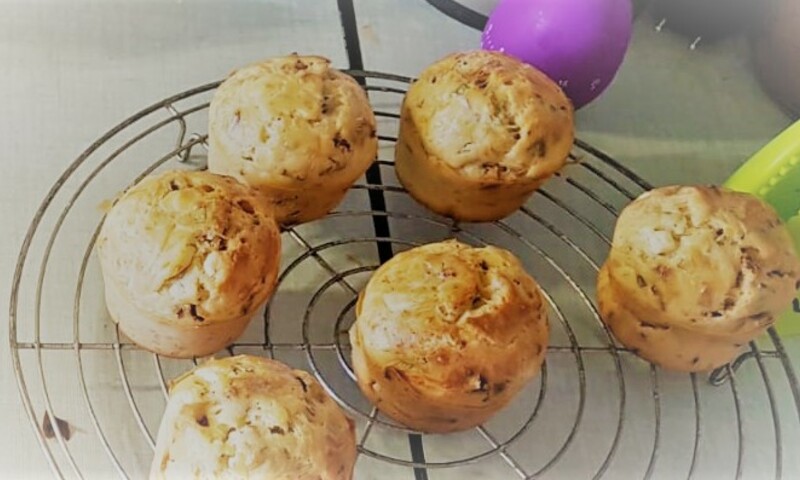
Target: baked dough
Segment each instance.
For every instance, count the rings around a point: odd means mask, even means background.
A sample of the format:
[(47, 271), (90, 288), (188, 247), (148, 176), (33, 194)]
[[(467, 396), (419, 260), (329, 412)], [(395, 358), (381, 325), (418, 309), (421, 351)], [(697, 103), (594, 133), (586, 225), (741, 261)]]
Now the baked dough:
[(601, 316), (618, 340), (645, 358), (666, 368), (683, 371), (704, 371), (726, 364), (734, 358), (741, 347), (761, 334), (790, 303), (795, 294), (800, 278), (800, 263), (787, 230), (771, 207), (754, 196), (713, 187), (687, 186), (673, 186), (656, 189), (643, 195), (623, 210), (616, 225), (611, 250), (598, 278), (598, 300)]
[(494, 247), (474, 248), (453, 240), (423, 246), (398, 254), (377, 271), (361, 294), (356, 307), (356, 321), (350, 332), (353, 365), (361, 391), (384, 413), (409, 427), (426, 432), (446, 432), (466, 429), (483, 423), (508, 403), (539, 371), (545, 355), (549, 329), (545, 305), (539, 287), (510, 252)]
[(485, 51), (471, 51), (451, 55), (429, 66), (409, 89), (402, 105), (399, 136), (396, 147), (395, 162), (398, 179), (416, 200), (441, 215), (464, 221), (487, 221), (500, 219), (516, 211), (540, 184), (561, 168), (568, 157), (574, 138), (573, 106), (559, 86), (538, 70), (502, 53)]
[(232, 176), (261, 190), (268, 196), (280, 224), (302, 223), (322, 217), (339, 204), (349, 188), (371, 165), (377, 154), (376, 122), (364, 90), (349, 76), (331, 67), (328, 59), (322, 57), (290, 55), (271, 59), (239, 69), (223, 82), (217, 90), (210, 105), (208, 166), (210, 171)]
[(197, 478), (232, 479), (246, 478), (276, 480), (345, 480), (351, 478), (356, 458), (355, 430), (353, 424), (311, 375), (273, 360), (252, 356), (243, 355), (209, 361), (176, 380), (171, 386), (167, 408), (160, 425), (150, 476), (152, 480)]
[[(712, 335), (676, 326), (668, 327), (658, 323), (649, 323), (647, 318), (642, 319), (629, 311), (618, 295), (603, 293), (599, 298), (599, 310), (604, 321), (609, 327), (615, 338), (637, 355), (651, 362), (671, 370), (690, 372), (710, 370), (731, 361), (749, 340), (747, 336), (740, 337)], [(601, 268), (598, 280), (598, 290), (604, 292), (610, 292), (609, 278), (607, 268)]]
[(125, 334), (142, 347), (160, 354), (176, 357), (203, 356), (222, 349), (242, 333), (255, 311), (267, 301), (275, 287), (280, 260), (281, 247), (279, 230), (266, 201), (258, 192), (230, 178), (204, 172), (171, 171), (146, 179), (130, 189), (118, 199), (107, 214), (97, 242), (99, 257), (104, 279), (107, 306), (111, 315)]

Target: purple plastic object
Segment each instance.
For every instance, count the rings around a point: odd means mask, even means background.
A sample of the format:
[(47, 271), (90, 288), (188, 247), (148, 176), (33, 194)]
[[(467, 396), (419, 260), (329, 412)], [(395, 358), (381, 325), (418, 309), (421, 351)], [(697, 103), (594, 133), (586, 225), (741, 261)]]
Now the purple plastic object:
[(560, 84), (577, 109), (596, 99), (612, 82), (624, 58), (632, 34), (632, 0), (501, 0), (491, 15), (483, 32), (481, 45), (484, 49), (504, 52), (532, 65), (545, 73)]

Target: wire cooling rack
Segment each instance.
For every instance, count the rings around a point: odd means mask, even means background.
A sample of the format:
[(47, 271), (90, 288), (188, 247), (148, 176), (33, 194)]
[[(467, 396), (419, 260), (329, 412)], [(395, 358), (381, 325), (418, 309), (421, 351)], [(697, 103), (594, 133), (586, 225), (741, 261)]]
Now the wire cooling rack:
[[(350, 192), (338, 210), (322, 220), (288, 229), (283, 234), (283, 263), (279, 286), (269, 306), (251, 324), (240, 340), (218, 355), (247, 353), (272, 357), (313, 372), (329, 393), (356, 420), (359, 452), (356, 478), (761, 478), (800, 478), (800, 388), (792, 365), (773, 329), (730, 365), (705, 376), (668, 373), (649, 365), (615, 342), (599, 320), (594, 297), (595, 274), (606, 255), (615, 219), (622, 206), (650, 187), (627, 168), (578, 139), (567, 167), (546, 185), (517, 214), (497, 223), (459, 225), (418, 207), (396, 180), (391, 162), (400, 101), (410, 79), (390, 74), (350, 71), (368, 91), (379, 121), (380, 160)], [(160, 418), (166, 404), (167, 382), (200, 361), (166, 359), (141, 350), (116, 330), (105, 309), (94, 245), (108, 200), (149, 173), (168, 168), (205, 168), (207, 107), (216, 82), (170, 97), (127, 119), (99, 139), (66, 170), (46, 196), (25, 237), (14, 275), (10, 306), (10, 346), (22, 400), (46, 458), (56, 476), (67, 478), (146, 477)], [(458, 434), (428, 435), (408, 430), (377, 412), (358, 391), (350, 363), (347, 330), (352, 323), (357, 292), (364, 286), (372, 271), (398, 251), (452, 236), (475, 245), (491, 243), (514, 251), (543, 287), (550, 311), (551, 343), (541, 375), (510, 405), (484, 426)]]

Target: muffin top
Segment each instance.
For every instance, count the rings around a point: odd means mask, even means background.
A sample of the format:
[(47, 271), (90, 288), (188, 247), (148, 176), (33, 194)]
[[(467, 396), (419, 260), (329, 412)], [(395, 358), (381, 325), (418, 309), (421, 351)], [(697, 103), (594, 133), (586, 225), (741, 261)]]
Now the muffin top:
[(280, 233), (265, 200), (256, 191), (230, 178), (205, 172), (169, 171), (162, 174), (147, 178), (124, 193), (114, 204), (106, 217), (97, 242), (105, 281), (114, 283), (138, 307), (166, 321), (189, 325), (233, 319), (248, 313), (266, 298), (274, 285), (280, 260)]
[(356, 308), (357, 320), (351, 333), (372, 363), (386, 366), (385, 375), (397, 376), (433, 395), (466, 394), (475, 398), (475, 403), (486, 401), (485, 395), (502, 392), (510, 381), (523, 383), (536, 374), (545, 349), (548, 335), (547, 315), (539, 287), (510, 252), (495, 247), (475, 248), (453, 240), (420, 247), (398, 254), (376, 272), (362, 293)]
[(540, 71), (510, 56), (498, 52), (470, 51), (448, 56), (427, 68), (410, 88), (403, 104), (403, 113), (418, 131), (424, 148), (432, 160), (442, 162), (467, 178), (478, 181), (521, 182), (548, 177), (563, 166), (569, 154), (574, 138), (573, 106), (559, 86)]
[(800, 265), (790, 235), (772, 207), (754, 196), (714, 187), (692, 186), (672, 186), (656, 189), (641, 196), (624, 209), (618, 220), (607, 265), (611, 286), (627, 299), (628, 307), (634, 314), (655, 324), (677, 325), (710, 333), (731, 334), (752, 332), (774, 322), (775, 316), (788, 306), (796, 291), (800, 277)]
[(208, 361), (174, 381), (171, 386), (169, 400), (158, 435), (155, 455), (151, 469), (151, 478), (244, 478), (345, 480), (351, 478), (356, 455), (354, 426), (314, 378), (306, 372), (293, 369), (279, 362), (255, 356), (243, 355)]
[(349, 185), (359, 177), (377, 155), (376, 122), (365, 92), (352, 77), (332, 68), (328, 59), (317, 56), (293, 55), (274, 58), (244, 67), (231, 74), (217, 89), (210, 106), (209, 141), (209, 163), (211, 170), (244, 179), (251, 185), (268, 185), (272, 187), (293, 190), (323, 183), (334, 186)]

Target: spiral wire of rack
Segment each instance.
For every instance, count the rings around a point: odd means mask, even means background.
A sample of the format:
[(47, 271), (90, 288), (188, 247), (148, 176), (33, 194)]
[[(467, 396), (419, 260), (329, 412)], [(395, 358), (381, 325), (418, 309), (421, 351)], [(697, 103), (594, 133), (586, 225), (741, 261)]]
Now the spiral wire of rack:
[[(386, 159), (396, 139), (397, 109), (409, 78), (384, 73), (349, 71), (368, 90), (376, 110), (381, 156), (367, 176), (350, 190), (353, 199), (319, 222), (284, 230), (283, 239), (294, 253), (285, 258), (276, 293), (252, 335), (246, 335), (221, 354), (254, 353), (291, 361), (313, 372), (326, 390), (358, 422), (358, 455), (418, 479), (464, 468), (483, 468), (493, 478), (539, 478), (547, 474), (564, 475), (580, 453), (588, 419), (602, 409), (591, 385), (601, 356), (608, 370), (611, 426), (596, 456), (583, 462), (580, 477), (602, 478), (620, 459), (625, 428), (647, 424), (649, 454), (634, 475), (649, 478), (673, 458), (663, 452), (666, 444), (687, 443), (682, 460), (688, 478), (697, 477), (708, 429), (704, 417), (710, 414), (701, 397), (729, 390), (736, 478), (744, 474), (747, 406), (741, 389), (758, 389), (769, 407), (767, 434), (775, 448), (770, 461), (776, 478), (781, 478), (800, 437), (800, 391), (797, 376), (778, 335), (772, 329), (731, 364), (715, 371), (706, 379), (693, 373), (678, 391), (686, 394), (682, 405), (691, 411), (687, 436), (665, 437), (665, 399), (678, 378), (636, 358), (632, 352), (616, 343), (599, 318), (592, 292), (594, 276), (609, 246), (613, 222), (621, 207), (651, 186), (627, 168), (578, 139), (567, 167), (535, 195), (532, 201), (509, 219), (489, 224), (458, 224), (425, 211), (413, 202), (393, 175), (393, 163)], [(100, 292), (87, 286), (97, 274), (91, 263), (103, 213), (90, 210), (82, 197), (95, 187), (107, 195), (163, 168), (204, 168), (206, 136), (203, 132), (208, 99), (218, 82), (180, 93), (148, 107), (107, 132), (71, 164), (46, 195), (25, 236), (13, 279), (10, 307), (10, 346), (21, 397), (45, 456), (57, 477), (85, 478), (100, 471), (86, 465), (101, 460), (79, 452), (81, 441), (99, 445), (112, 472), (129, 479), (146, 470), (150, 452), (130, 454), (118, 436), (154, 448), (154, 429), (168, 393), (168, 378), (197, 363), (168, 360), (141, 350), (118, 332), (103, 311), (85, 312)], [(406, 428), (381, 415), (358, 392), (348, 354), (347, 329), (351, 323), (357, 294), (366, 277), (394, 252), (451, 236), (476, 245), (498, 243), (512, 250), (534, 270), (550, 272), (542, 283), (552, 322), (561, 332), (561, 341), (552, 341), (541, 375), (501, 420), (501, 427), (479, 426), (470, 437), (425, 435)], [(548, 437), (545, 423), (559, 404), (572, 402), (554, 445), (545, 454), (533, 447)], [(146, 140), (161, 146), (161, 154), (136, 171), (124, 164), (127, 152)], [(83, 251), (65, 256), (58, 242), (67, 228), (82, 238)], [(324, 275), (318, 283), (297, 291), (303, 280), (291, 280), (313, 266)], [(57, 293), (67, 291), (72, 303), (54, 314), (46, 313)], [(65, 408), (78, 432), (74, 436), (47, 423), (65, 417)], [(161, 403), (137, 379), (150, 367)], [(635, 408), (633, 390), (646, 386), (647, 414)], [(70, 361), (75, 378), (53, 378), (54, 361), (64, 368)], [(110, 328), (107, 340), (98, 341), (86, 330)], [(746, 386), (737, 376), (743, 364), (754, 370)], [(274, 332), (299, 327), (299, 333), (287, 341)], [(107, 359), (98, 369), (89, 366), (94, 351)], [(341, 298), (336, 309), (325, 303), (335, 288)], [(65, 398), (59, 381), (77, 385)], [(351, 228), (348, 222), (371, 226), (372, 232)], [(284, 313), (275, 314), (275, 303), (284, 298)], [(125, 401), (97, 400), (121, 393)], [(330, 253), (340, 250), (348, 251), (349, 261)], [(63, 273), (57, 263), (66, 263), (74, 276)], [(433, 445), (448, 454), (431, 455)], [(555, 375), (554, 366), (572, 373)], [(118, 174), (103, 173), (116, 166)], [(110, 408), (115, 417), (100, 413)]]

